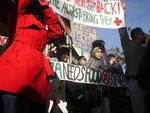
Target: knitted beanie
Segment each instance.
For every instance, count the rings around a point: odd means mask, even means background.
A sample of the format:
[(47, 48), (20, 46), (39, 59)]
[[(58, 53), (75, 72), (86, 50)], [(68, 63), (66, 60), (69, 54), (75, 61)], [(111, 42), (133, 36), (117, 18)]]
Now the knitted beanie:
[(96, 47), (101, 47), (106, 43), (102, 40), (96, 40), (92, 42), (92, 46), (93, 48)]

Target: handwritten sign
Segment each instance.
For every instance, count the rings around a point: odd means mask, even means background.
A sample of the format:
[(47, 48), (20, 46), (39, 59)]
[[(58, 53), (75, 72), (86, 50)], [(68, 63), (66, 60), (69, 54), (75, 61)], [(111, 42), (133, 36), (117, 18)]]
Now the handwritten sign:
[(125, 26), (125, 22), (123, 8), (122, 8), (120, 0), (50, 0), (50, 5), (53, 9), (56, 12), (62, 16), (66, 18), (75, 23), (91, 26), (95, 27), (106, 28), (118, 28), (123, 27)]
[(71, 26), (73, 39), (73, 43), (75, 47), (89, 50), (92, 48), (92, 42), (97, 39), (97, 37), (96, 28), (89, 26), (87, 26), (71, 22)]
[(53, 68), (53, 69), (57, 74), (60, 80), (64, 80), (69, 81), (81, 83), (92, 84), (98, 84), (110, 86), (115, 87), (126, 87), (127, 85), (126, 79), (125, 79), (123, 75), (121, 75), (113, 74), (103, 70), (93, 70), (89, 68), (83, 66), (75, 65), (70, 65), (66, 63), (62, 62), (51, 62), (51, 64)]

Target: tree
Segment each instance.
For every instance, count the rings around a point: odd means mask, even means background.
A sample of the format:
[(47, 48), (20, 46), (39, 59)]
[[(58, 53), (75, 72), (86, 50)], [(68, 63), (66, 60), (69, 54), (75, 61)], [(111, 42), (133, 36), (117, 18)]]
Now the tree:
[(122, 65), (125, 70), (126, 68), (125, 58), (123, 53), (120, 49), (120, 48), (116, 46), (117, 47), (112, 46), (110, 49), (106, 49), (107, 53), (110, 54), (108, 53), (113, 53), (116, 57), (117, 58), (117, 62), (118, 62)]

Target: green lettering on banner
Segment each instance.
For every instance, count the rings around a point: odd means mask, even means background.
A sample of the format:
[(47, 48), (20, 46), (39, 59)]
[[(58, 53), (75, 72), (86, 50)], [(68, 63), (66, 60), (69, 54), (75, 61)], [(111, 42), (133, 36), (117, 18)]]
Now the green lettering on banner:
[(78, 8), (75, 8), (74, 16), (75, 18), (79, 18), (79, 21), (82, 17), (82, 9)]
[(90, 73), (89, 80), (90, 82), (95, 83), (100, 83), (101, 81), (101, 71), (99, 70), (92, 70)]
[(112, 22), (112, 17), (100, 15), (99, 14), (101, 25), (110, 25), (110, 27), (113, 23)]
[(89, 81), (91, 84), (94, 80), (94, 77), (93, 79), (95, 72), (95, 71), (91, 69), (89, 75), (88, 79), (89, 77)]
[(64, 62), (63, 65), (63, 72), (64, 80), (66, 76), (68, 80), (69, 78), (69, 73), (68, 72), (69, 70), (67, 65), (66, 67)]
[(69, 3), (64, 2), (63, 6), (61, 10), (61, 12), (64, 12), (62, 13), (67, 14), (71, 16), (79, 19), (79, 21), (82, 17), (82, 10), (80, 8), (76, 8), (75, 5), (67, 4)]
[(91, 14), (90, 12), (84, 11), (83, 12), (83, 16), (84, 14), (83, 21), (86, 21), (87, 22), (99, 24), (97, 18), (96, 20), (97, 15), (95, 14)]
[(85, 75), (85, 84), (88, 80), (90, 83), (100, 83), (101, 81), (101, 71), (99, 70), (93, 70), (89, 68), (86, 68)]
[(71, 7), (73, 6), (69, 4), (64, 2), (61, 12), (63, 12), (65, 14), (69, 14), (70, 16), (74, 16), (74, 7)]
[(60, 9), (59, 6), (60, 1), (58, 0), (50, 0), (50, 4), (54, 6), (58, 9)]
[(87, 82), (87, 78), (89, 78), (91, 70), (90, 68), (86, 68), (85, 75), (85, 84)]
[(93, 69), (82, 66), (72, 65), (66, 64), (68, 63), (60, 62), (51, 62), (51, 65), (53, 69), (57, 74), (60, 79), (61, 80), (65, 80), (74, 82), (78, 82), (92, 84), (98, 84), (107, 85), (115, 87), (125, 87), (127, 86), (127, 82), (123, 75), (114, 74), (107, 72), (109, 71), (103, 70), (93, 70)]
[(97, 74), (97, 71), (95, 70), (91, 70), (90, 73), (89, 80), (92, 84), (92, 82), (96, 83), (97, 81), (97, 76), (96, 78)]
[(58, 62), (57, 61), (54, 67), (54, 70), (57, 74), (59, 77), (60, 78), (62, 79), (62, 71), (61, 64)]
[(101, 70), (98, 69), (97, 72), (97, 83), (100, 83), (101, 81)]
[(64, 2), (61, 12), (65, 13), (63, 14), (68, 14), (68, 12), (67, 9), (68, 11), (67, 4)]
[[(125, 21), (123, 17), (123, 9), (122, 9), (120, 0), (105, 0), (108, 2), (106, 2), (103, 0), (95, 0), (96, 4), (92, 4), (87, 0), (50, 0), (50, 4), (54, 9), (57, 13), (65, 18), (69, 19), (69, 20), (79, 24), (81, 24), (89, 26), (107, 28), (119, 28), (125, 26)], [(122, 21), (121, 24), (120, 24), (116, 26), (114, 21), (115, 19), (115, 17)]]

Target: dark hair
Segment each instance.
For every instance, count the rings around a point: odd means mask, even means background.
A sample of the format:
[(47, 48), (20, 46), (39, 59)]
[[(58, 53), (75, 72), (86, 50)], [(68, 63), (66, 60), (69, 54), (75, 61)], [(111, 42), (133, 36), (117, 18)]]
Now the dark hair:
[(114, 54), (110, 53), (109, 55), (108, 53), (108, 59), (111, 60), (112, 56), (113, 58), (116, 57)]
[(137, 28), (132, 29), (130, 33), (130, 35), (133, 41), (135, 38), (136, 34), (138, 34), (142, 31), (144, 31), (139, 27), (135, 27)]
[(31, 0), (28, 8), (29, 13), (32, 13), (37, 19), (38, 20), (43, 21), (43, 17), (42, 8), (40, 5), (39, 1), (37, 0)]
[(70, 51), (71, 50), (67, 47), (61, 47), (57, 49), (57, 57), (59, 61), (62, 61), (61, 57), (63, 57), (61, 56), (65, 54), (69, 55)]
[(96, 40), (92, 42), (92, 48), (99, 47), (102, 49), (104, 48), (104, 46), (105, 42), (102, 40)]
[(56, 53), (54, 51), (50, 51), (49, 53), (49, 57), (56, 57)]

